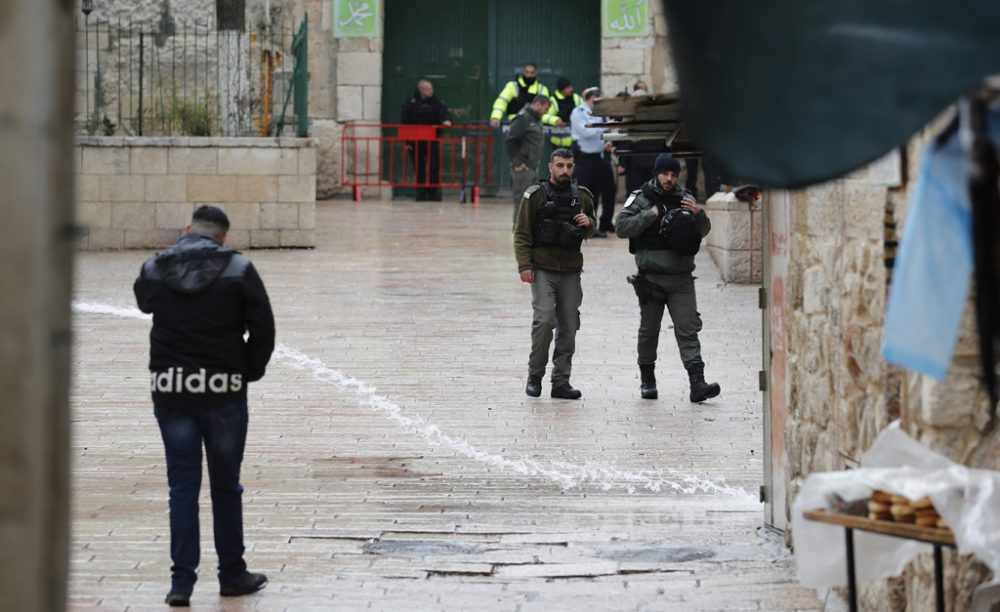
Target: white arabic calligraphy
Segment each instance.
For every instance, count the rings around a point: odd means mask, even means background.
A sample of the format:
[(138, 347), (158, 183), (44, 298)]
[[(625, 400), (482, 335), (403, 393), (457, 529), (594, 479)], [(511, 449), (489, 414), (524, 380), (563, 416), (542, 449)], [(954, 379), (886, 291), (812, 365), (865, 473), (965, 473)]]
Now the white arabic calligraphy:
[[(622, 0), (620, 4), (620, 17), (614, 21), (609, 25), (610, 29), (621, 32), (633, 31), (638, 26), (642, 23), (642, 12), (640, 4), (641, 0), (635, 0), (634, 9), (630, 12), (628, 0)], [(634, 16), (629, 13), (634, 13)]]
[(359, 27), (364, 27), (364, 20), (373, 16), (370, 10), (370, 6), (368, 2), (360, 2), (357, 6), (351, 1), (347, 6), (348, 10), (351, 14), (345, 19), (340, 22), (341, 27), (349, 25), (353, 25)]

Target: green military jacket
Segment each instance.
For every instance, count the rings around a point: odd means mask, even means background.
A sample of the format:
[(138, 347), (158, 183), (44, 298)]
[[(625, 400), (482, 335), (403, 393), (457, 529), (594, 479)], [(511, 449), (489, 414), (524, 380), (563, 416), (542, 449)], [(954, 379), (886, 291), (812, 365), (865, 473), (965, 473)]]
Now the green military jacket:
[(542, 155), (544, 144), (544, 131), (540, 117), (531, 106), (522, 109), (511, 124), (505, 139), (505, 143), (511, 166), (516, 167), (522, 163), (530, 170), (537, 171)]
[[(545, 203), (545, 192), (541, 185), (536, 183), (526, 190), (521, 200), (514, 228), (514, 250), (519, 272), (529, 269), (540, 269), (558, 272), (575, 272), (583, 269), (583, 256), (581, 251), (564, 249), (554, 246), (535, 247), (533, 243), (534, 239), (534, 227), (541, 209)], [(593, 195), (584, 187), (578, 186), (581, 211), (590, 219), (590, 225), (584, 229), (584, 237), (589, 238), (593, 235), (597, 223), (594, 208)]]
[[(669, 195), (661, 189), (654, 178), (640, 189), (633, 192), (626, 201), (624, 208), (619, 212), (614, 221), (616, 235), (622, 238), (637, 238), (653, 225), (659, 222), (660, 217), (654, 209), (654, 204), (646, 194), (648, 193), (663, 199)], [(679, 254), (671, 250), (658, 250), (646, 249), (635, 252), (635, 260), (638, 268), (641, 272), (668, 274), (691, 273), (695, 268), (694, 256)], [(703, 208), (697, 215), (698, 225), (703, 238), (711, 231), (711, 223)], [(678, 184), (671, 195), (679, 195), (683, 190)]]

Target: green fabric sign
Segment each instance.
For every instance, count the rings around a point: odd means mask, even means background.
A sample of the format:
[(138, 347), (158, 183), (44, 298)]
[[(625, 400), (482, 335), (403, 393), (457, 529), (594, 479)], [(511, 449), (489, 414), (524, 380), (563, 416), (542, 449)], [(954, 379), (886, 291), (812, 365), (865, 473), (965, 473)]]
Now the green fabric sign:
[(379, 36), (378, 21), (380, 17), (380, 0), (334, 0), (334, 8), (333, 15), (334, 37), (353, 37), (374, 38)]
[(649, 0), (602, 0), (602, 34), (604, 38), (615, 37), (645, 37), (649, 35), (650, 27)]

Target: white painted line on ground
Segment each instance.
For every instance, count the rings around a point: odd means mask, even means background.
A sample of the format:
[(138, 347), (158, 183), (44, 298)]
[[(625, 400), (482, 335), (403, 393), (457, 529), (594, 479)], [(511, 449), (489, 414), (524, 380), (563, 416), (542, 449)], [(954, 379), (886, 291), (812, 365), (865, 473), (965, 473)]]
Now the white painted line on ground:
[[(445, 448), (465, 457), (520, 475), (544, 477), (565, 489), (591, 484), (606, 490), (621, 488), (631, 494), (640, 489), (656, 492), (666, 490), (685, 494), (716, 493), (750, 502), (757, 500), (746, 490), (730, 486), (724, 482), (705, 479), (670, 468), (663, 469), (630, 471), (590, 462), (582, 464), (559, 461), (540, 462), (530, 458), (509, 458), (479, 450), (464, 439), (444, 433), (435, 425), (418, 416), (404, 415), (400, 406), (377, 394), (374, 388), (361, 381), (330, 368), (321, 361), (285, 345), (277, 344), (272, 358), (277, 362), (295, 369), (309, 371), (316, 380), (331, 383), (341, 391), (354, 393), (360, 405), (373, 409), (396, 424), (400, 429), (423, 438), (428, 444)], [(100, 303), (73, 301), (73, 310), (78, 313), (111, 315), (115, 317), (148, 320), (152, 318), (135, 308), (126, 308)]]

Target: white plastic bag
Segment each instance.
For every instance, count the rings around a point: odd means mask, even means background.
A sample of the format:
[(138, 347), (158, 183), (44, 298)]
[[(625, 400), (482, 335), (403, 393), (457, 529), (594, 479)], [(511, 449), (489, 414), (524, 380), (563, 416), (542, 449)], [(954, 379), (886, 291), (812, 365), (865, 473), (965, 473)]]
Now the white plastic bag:
[[(883, 431), (863, 458), (861, 469), (811, 474), (806, 480), (792, 506), (792, 525), (799, 579), (803, 585), (819, 588), (842, 585), (847, 583), (845, 533), (844, 527), (804, 519), (804, 512), (813, 509), (827, 509), (834, 494), (847, 501), (867, 499), (875, 489), (914, 499), (928, 497), (954, 533), (958, 552), (974, 554), (997, 574), (1000, 567), (1000, 472), (966, 468), (924, 447), (903, 432), (897, 420)], [(908, 561), (915, 555), (932, 550), (929, 544), (854, 530), (856, 572), (859, 582), (900, 574)]]

